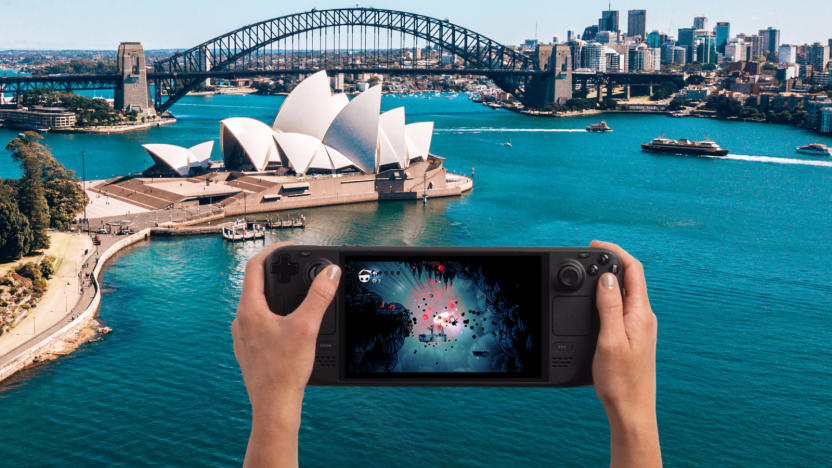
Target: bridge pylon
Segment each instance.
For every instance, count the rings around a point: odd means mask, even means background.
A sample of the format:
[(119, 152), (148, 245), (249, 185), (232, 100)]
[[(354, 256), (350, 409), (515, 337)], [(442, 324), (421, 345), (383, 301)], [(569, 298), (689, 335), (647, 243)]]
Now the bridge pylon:
[(114, 94), (114, 108), (126, 112), (135, 112), (146, 115), (156, 114), (150, 97), (147, 79), (147, 70), (144, 52), (141, 43), (135, 42), (122, 42), (118, 47), (117, 64), (120, 81), (116, 86)]
[(537, 51), (537, 62), (541, 70), (549, 72), (545, 75), (532, 77), (526, 88), (525, 105), (536, 108), (544, 108), (548, 104), (557, 104), (562, 105), (572, 98), (573, 85), (572, 78), (571, 54), (569, 46), (564, 44), (557, 45), (539, 45)]

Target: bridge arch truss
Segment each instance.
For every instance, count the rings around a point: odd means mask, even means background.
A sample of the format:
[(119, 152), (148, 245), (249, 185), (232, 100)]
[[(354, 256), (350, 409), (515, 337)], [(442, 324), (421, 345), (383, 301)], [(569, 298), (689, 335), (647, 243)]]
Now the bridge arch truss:
[[(209, 74), (217, 77), (217, 71), (227, 72), (227, 76), (235, 76), (236, 72), (272, 74), (311, 72), (324, 69), (333, 72), (361, 73), (367, 71), (383, 73), (415, 73), (419, 63), (415, 53), (408, 66), (402, 58), (406, 49), (419, 50), (420, 44), (433, 46), (462, 60), (462, 68), (440, 68), (436, 70), (449, 74), (477, 74), (489, 77), (500, 87), (524, 102), (527, 84), (540, 72), (535, 59), (471, 30), (441, 19), (402, 11), (367, 8), (347, 8), (343, 9), (314, 10), (283, 16), (246, 26), (217, 37), (156, 63), (149, 77), (154, 85), (154, 101), (158, 111), (166, 111), (179, 99), (199, 86)], [(402, 51), (397, 57), (392, 50)]]

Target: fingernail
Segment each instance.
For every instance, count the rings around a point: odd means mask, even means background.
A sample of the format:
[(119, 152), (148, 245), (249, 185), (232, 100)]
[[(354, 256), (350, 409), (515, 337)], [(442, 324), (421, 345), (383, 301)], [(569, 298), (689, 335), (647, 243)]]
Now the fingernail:
[(335, 265), (333, 265), (330, 269), (327, 275), (330, 280), (334, 281), (338, 281), (341, 275), (341, 270), (339, 266)]
[(609, 273), (606, 274), (601, 277), (601, 283), (604, 288), (609, 289), (614, 289), (616, 285), (616, 278), (613, 274)]

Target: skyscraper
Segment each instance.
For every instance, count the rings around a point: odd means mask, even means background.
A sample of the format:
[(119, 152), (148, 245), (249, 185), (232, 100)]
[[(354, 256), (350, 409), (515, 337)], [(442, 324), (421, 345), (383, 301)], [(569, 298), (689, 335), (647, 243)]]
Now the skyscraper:
[(697, 35), (695, 39), (697, 54), (696, 53), (697, 62), (704, 64), (716, 64), (716, 40), (713, 34), (714, 33), (706, 32)]
[(599, 31), (610, 31), (619, 32), (619, 12), (616, 10), (607, 10), (602, 12), (602, 16), (599, 20)]
[(730, 36), (730, 22), (718, 22), (715, 28), (717, 51), (724, 54), (725, 52), (725, 47)]
[(806, 63), (813, 66), (814, 71), (822, 71), (830, 61), (830, 49), (828, 45), (817, 42), (807, 47), (806, 52)]
[(767, 29), (759, 31), (759, 35), (763, 38), (763, 43), (764, 53), (776, 53), (778, 49), (780, 42), (780, 31), (771, 27), (767, 28)]
[(697, 16), (699, 17), (694, 17), (693, 24), (693, 29), (707, 29), (707, 17), (703, 16)]
[(628, 28), (627, 35), (631, 37), (639, 36), (643, 39), (645, 38), (646, 30), (646, 18), (647, 10), (628, 10)]

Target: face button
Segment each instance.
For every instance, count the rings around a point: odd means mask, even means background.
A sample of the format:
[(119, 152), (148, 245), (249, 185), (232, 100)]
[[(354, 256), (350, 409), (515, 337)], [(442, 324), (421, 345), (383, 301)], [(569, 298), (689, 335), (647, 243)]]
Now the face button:
[(608, 254), (604, 253), (599, 256), (599, 264), (604, 265), (610, 262), (610, 257)]
[(589, 275), (593, 276), (597, 274), (599, 270), (599, 268), (598, 266), (593, 264), (594, 265), (590, 265), (587, 269)]
[(616, 264), (612, 264), (609, 269), (610, 272), (614, 274), (617, 274), (619, 271), (619, 266)]

